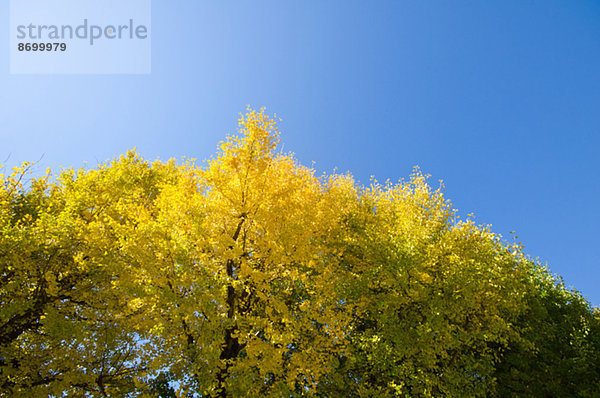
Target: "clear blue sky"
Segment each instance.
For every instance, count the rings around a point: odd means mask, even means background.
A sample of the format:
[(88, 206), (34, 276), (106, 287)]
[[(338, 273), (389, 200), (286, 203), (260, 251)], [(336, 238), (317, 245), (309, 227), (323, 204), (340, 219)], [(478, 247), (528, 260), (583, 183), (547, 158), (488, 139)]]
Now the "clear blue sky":
[[(473, 212), (478, 223), (492, 224), (493, 230), (509, 238), (509, 231), (516, 230), (528, 253), (538, 257), (594, 303), (600, 306), (600, 213), (599, 209), (600, 89), (600, 2), (596, 1), (256, 1), (223, 1), (154, 0), (152, 6), (152, 75), (9, 75), (8, 29), (0, 29), (2, 72), (0, 76), (0, 162), (10, 155), (8, 165), (42, 158), (41, 167), (94, 165), (134, 147), (146, 158), (194, 157), (203, 160), (215, 153), (218, 141), (236, 130), (236, 119), (248, 104), (256, 108), (265, 106), (280, 117), (286, 151), (294, 151), (302, 163), (314, 166), (319, 172), (350, 171), (363, 183), (373, 174), (380, 180), (406, 178), (415, 165), (446, 184), (446, 193), (463, 216)], [(8, 2), (1, 2), (0, 21), (8, 25)]]

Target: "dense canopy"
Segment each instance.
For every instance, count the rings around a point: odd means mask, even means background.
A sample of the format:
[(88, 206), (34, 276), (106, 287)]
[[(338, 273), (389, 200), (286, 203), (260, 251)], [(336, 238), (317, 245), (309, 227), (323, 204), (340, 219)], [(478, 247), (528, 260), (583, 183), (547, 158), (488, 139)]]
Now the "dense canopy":
[(65, 170), (58, 175), (32, 176), (29, 163), (0, 178), (0, 396), (229, 397), (247, 396), (392, 397), (529, 397), (568, 396), (593, 397), (600, 395), (600, 313), (577, 292), (566, 289), (560, 280), (524, 254), (520, 244), (504, 242), (487, 228), (459, 218), (440, 188), (433, 189), (418, 168), (407, 181), (359, 186), (350, 175), (315, 176), (314, 171), (298, 164), (292, 155), (281, 153), (275, 120), (262, 112), (250, 111), (240, 119), (240, 133), (223, 141), (216, 157), (201, 167), (190, 161), (147, 162), (133, 151), (94, 169)]

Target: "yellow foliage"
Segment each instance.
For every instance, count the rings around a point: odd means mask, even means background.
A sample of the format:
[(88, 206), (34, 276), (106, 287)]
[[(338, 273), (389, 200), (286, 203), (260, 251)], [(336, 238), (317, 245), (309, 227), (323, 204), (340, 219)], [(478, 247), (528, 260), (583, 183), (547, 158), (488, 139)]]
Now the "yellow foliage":
[(408, 181), (359, 187), (349, 174), (315, 177), (314, 170), (299, 165), (292, 156), (278, 151), (279, 135), (274, 117), (251, 109), (239, 119), (240, 133), (221, 143), (217, 156), (201, 168), (192, 161), (145, 162), (134, 150), (93, 170), (65, 170), (53, 180), (49, 174), (27, 181), (28, 163), (0, 179), (0, 348), (0, 390), (14, 396), (69, 395), (152, 396), (160, 380), (167, 389), (166, 373), (184, 397), (188, 392), (205, 396), (394, 396), (480, 396), (494, 389), (493, 369), (506, 342), (520, 338), (512, 323), (525, 309), (529, 263), (518, 246), (508, 246), (487, 229), (459, 219), (440, 188), (433, 190), (417, 168)]

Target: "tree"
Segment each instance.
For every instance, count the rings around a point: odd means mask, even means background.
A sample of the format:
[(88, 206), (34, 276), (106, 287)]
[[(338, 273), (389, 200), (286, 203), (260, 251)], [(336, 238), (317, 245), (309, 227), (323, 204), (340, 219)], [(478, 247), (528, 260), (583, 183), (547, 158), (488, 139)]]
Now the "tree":
[[(314, 176), (314, 171), (299, 165), (291, 155), (278, 152), (279, 135), (274, 118), (251, 110), (240, 119), (240, 134), (223, 141), (217, 156), (201, 168), (192, 161), (147, 162), (133, 151), (95, 169), (65, 170), (54, 179), (49, 175), (31, 179), (26, 165), (0, 180), (0, 396), (179, 396), (183, 397), (288, 396), (424, 397), (429, 396), (534, 396), (536, 392), (593, 396), (598, 390), (597, 381), (600, 333), (597, 310), (539, 270), (518, 245), (508, 245), (487, 228), (459, 220), (441, 189), (433, 190), (418, 169), (407, 182), (362, 187), (348, 175)], [(553, 374), (553, 384), (533, 390), (530, 378)]]
[(558, 396), (595, 397), (600, 396), (600, 313), (597, 308), (592, 308), (579, 292), (566, 289), (563, 281), (558, 277), (552, 276), (547, 269), (532, 261), (530, 271), (530, 289), (527, 293), (527, 309), (514, 324), (519, 330), (521, 338), (516, 341), (510, 341), (504, 354), (496, 367), (494, 376), (498, 381), (499, 395), (509, 397), (554, 397)]
[(118, 284), (142, 310), (139, 333), (147, 336), (149, 353), (155, 351), (150, 358), (155, 368), (169, 367), (179, 380), (184, 394), (191, 391), (220, 396), (245, 394), (278, 396), (292, 393), (313, 391), (320, 375), (328, 370), (330, 354), (342, 347), (345, 321), (335, 295), (339, 273), (335, 272), (336, 261), (323, 242), (329, 229), (335, 227), (340, 216), (329, 192), (309, 170), (296, 164), (292, 157), (274, 152), (278, 139), (273, 120), (261, 113), (251, 112), (241, 121), (244, 138), (233, 138), (222, 144), (220, 155), (203, 170), (185, 164), (171, 186), (162, 188), (152, 207), (141, 208), (134, 203), (122, 213), (136, 216), (118, 232), (123, 238), (120, 252), (128, 258), (130, 276)]
[(362, 193), (360, 209), (347, 220), (345, 232), (334, 241), (341, 246), (343, 264), (351, 269), (354, 276), (348, 286), (348, 302), (354, 302), (350, 354), (338, 376), (339, 389), (351, 389), (356, 396), (485, 396), (494, 390), (493, 370), (502, 346), (509, 337), (517, 335), (511, 324), (523, 309), (523, 290), (526, 286), (522, 255), (517, 247), (504, 246), (498, 237), (485, 228), (476, 227), (471, 221), (457, 222), (450, 203), (445, 200), (440, 189), (433, 191), (417, 169), (409, 181), (381, 186), (376, 183)]

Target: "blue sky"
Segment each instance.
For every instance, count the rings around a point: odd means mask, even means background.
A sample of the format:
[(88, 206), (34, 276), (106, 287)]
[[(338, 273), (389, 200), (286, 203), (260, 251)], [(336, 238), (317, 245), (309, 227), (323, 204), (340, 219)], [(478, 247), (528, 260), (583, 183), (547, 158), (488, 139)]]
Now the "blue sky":
[[(0, 160), (11, 166), (26, 160), (40, 160), (40, 171), (48, 167), (94, 165), (134, 147), (147, 159), (189, 156), (203, 161), (215, 153), (218, 142), (237, 128), (236, 119), (248, 104), (257, 109), (263, 106), (283, 119), (281, 126), (286, 151), (293, 151), (304, 165), (314, 165), (318, 172), (349, 171), (366, 184), (372, 174), (380, 180), (406, 178), (414, 165), (446, 184), (446, 195), (463, 216), (473, 212), (477, 223), (488, 224), (508, 239), (514, 229), (530, 255), (538, 257), (595, 304), (600, 306), (600, 213), (598, 209), (600, 129), (600, 2), (594, 1), (226, 1), (153, 0), (152, 5), (152, 73), (148, 75), (9, 75), (9, 29), (0, 29), (4, 51), (0, 51)], [(9, 23), (8, 1), (0, 5), (0, 20)]]

